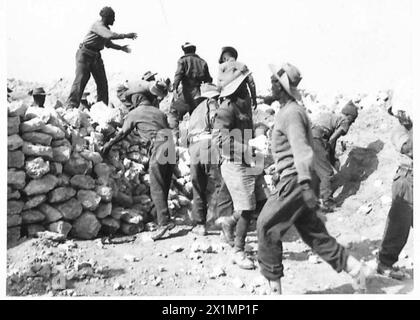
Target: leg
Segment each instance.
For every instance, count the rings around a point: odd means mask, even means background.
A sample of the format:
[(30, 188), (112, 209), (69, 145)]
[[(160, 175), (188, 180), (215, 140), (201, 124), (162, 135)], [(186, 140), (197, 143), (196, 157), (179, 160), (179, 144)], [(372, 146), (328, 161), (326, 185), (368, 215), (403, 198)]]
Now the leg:
[(103, 61), (101, 57), (99, 57), (92, 65), (92, 74), (95, 80), (97, 87), (97, 102), (101, 101), (108, 105), (109, 101), (108, 92), (108, 84), (104, 66)]
[(152, 160), (149, 166), (150, 182), (150, 191), (152, 200), (156, 208), (158, 224), (163, 225), (167, 224), (170, 220), (170, 216), (168, 206), (168, 196), (172, 173), (172, 165), (168, 164), (160, 164)]
[(192, 210), (193, 222), (199, 224), (205, 225), (206, 221), (207, 209), (206, 191), (207, 179), (206, 173), (204, 167), (201, 163), (190, 164), (190, 169), (191, 179), (193, 187), (193, 203)]
[(314, 151), (315, 155), (314, 160), (314, 167), (317, 174), (320, 180), (320, 196), (323, 201), (327, 201), (332, 200), (332, 196), (333, 194), (332, 190), (331, 181), (334, 175), (334, 172), (331, 164), (329, 160), (329, 153), (325, 147), (323, 141), (319, 139), (314, 139)]
[(72, 85), (70, 93), (66, 104), (71, 108), (75, 108), (79, 107), (81, 98), (85, 88), (89, 80), (91, 71), (91, 58), (85, 55), (81, 49), (79, 49), (76, 54), (76, 64), (75, 79)]

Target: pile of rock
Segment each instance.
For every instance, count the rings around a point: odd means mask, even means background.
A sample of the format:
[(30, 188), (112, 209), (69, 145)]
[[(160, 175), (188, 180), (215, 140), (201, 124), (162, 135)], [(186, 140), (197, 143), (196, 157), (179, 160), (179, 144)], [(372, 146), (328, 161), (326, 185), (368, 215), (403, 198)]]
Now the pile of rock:
[[(147, 152), (143, 149), (130, 136), (112, 150), (108, 159), (103, 159), (99, 151), (104, 139), (115, 132), (122, 123), (122, 111), (100, 105), (101, 111), (111, 116), (104, 120), (95, 120), (95, 113), (77, 110), (64, 110), (59, 102), (52, 108), (29, 107), (23, 103), (13, 102), (8, 105), (8, 234), (9, 240), (19, 238), (22, 234), (34, 237), (38, 232), (46, 230), (82, 239), (93, 239), (100, 233), (113, 234), (119, 231), (125, 234), (133, 234), (144, 230), (144, 223), (153, 218), (151, 214), (153, 205), (149, 195), (148, 175), (145, 169), (148, 163)], [(184, 205), (189, 205), (189, 199), (185, 198)]]

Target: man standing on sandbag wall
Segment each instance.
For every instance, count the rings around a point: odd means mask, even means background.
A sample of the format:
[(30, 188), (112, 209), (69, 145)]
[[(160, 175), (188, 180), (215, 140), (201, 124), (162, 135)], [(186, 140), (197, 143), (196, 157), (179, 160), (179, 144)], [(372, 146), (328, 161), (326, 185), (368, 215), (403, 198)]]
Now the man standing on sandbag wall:
[(104, 7), (100, 12), (101, 20), (94, 23), (80, 45), (76, 55), (76, 75), (66, 104), (68, 108), (78, 108), (84, 91), (91, 74), (93, 76), (97, 86), (97, 102), (101, 101), (108, 105), (109, 100), (108, 95), (108, 83), (102, 58), (100, 52), (105, 47), (130, 53), (131, 51), (128, 45), (121, 46), (113, 43), (111, 40), (124, 39), (137, 39), (137, 33), (119, 34), (111, 31), (109, 26), (114, 24), (115, 18), (115, 11), (110, 7)]
[[(196, 54), (196, 46), (188, 42), (181, 46), (185, 54), (177, 61), (177, 69), (174, 77), (173, 88), (174, 97), (169, 111), (168, 118), (169, 126), (177, 131), (179, 123), (187, 112), (191, 114), (197, 105), (195, 99), (200, 96), (200, 85), (203, 83), (212, 83), (212, 78), (210, 75), (207, 62)], [(182, 91), (180, 92), (179, 87), (180, 83), (182, 86)]]
[[(169, 128), (166, 115), (159, 108), (159, 102), (167, 95), (168, 91), (166, 83), (158, 81), (156, 82), (147, 82), (143, 81), (139, 84), (137, 83), (129, 87), (127, 92), (132, 98), (137, 107), (129, 112), (124, 121), (122, 128), (115, 137), (103, 146), (102, 152), (104, 155), (108, 154), (113, 145), (121, 141), (126, 137), (134, 130), (139, 137), (144, 140), (149, 153), (150, 194), (157, 212), (158, 228), (152, 236), (152, 240), (157, 240), (163, 237), (166, 232), (176, 226), (171, 219), (168, 206), (168, 197), (173, 171), (176, 161), (175, 152), (175, 148), (172, 136), (172, 132)], [(144, 90), (147, 85), (148, 90)]]
[(324, 223), (322, 213), (318, 213), (318, 199), (316, 193), (318, 180), (313, 168), (313, 145), (310, 121), (304, 107), (295, 102), (301, 100), (300, 94), (297, 87), (301, 79), (300, 71), (293, 65), (286, 63), (280, 68), (270, 65), (271, 72), (272, 94), (280, 102), (280, 109), (276, 116), (272, 136), (271, 148), (276, 168), (279, 178), (274, 191), (268, 199), (257, 220), (258, 250), (258, 259), (261, 272), (268, 281), (267, 288), (272, 294), (281, 294), (281, 283), (280, 279), (284, 276), (282, 260), (283, 253), (282, 238), (290, 227), (294, 225), (305, 243), (338, 272), (345, 270), (354, 278), (354, 287), (358, 290), (365, 289), (365, 279), (370, 273), (368, 268), (356, 259), (328, 233)]
[(346, 135), (350, 127), (354, 122), (358, 115), (358, 109), (351, 100), (341, 109), (341, 114), (329, 113), (322, 113), (313, 121), (312, 132), (314, 144), (314, 150), (315, 154), (314, 161), (314, 168), (320, 180), (320, 185), (321, 209), (325, 212), (329, 212), (333, 211), (334, 202), (333, 197), (333, 192), (331, 182), (334, 175), (334, 171), (333, 166), (338, 172), (340, 165), (339, 160), (335, 157), (336, 141), (342, 136)]
[[(413, 225), (413, 124), (409, 115), (410, 109), (410, 97), (403, 97), (401, 92), (397, 92), (393, 94), (392, 105), (388, 111), (392, 115), (398, 118), (400, 125), (397, 129), (392, 132), (391, 140), (396, 149), (400, 154), (400, 164), (394, 177), (392, 187), (392, 203), (388, 214), (387, 221), (378, 258), (378, 263), (377, 272), (382, 275), (399, 280), (403, 280), (407, 276), (405, 272), (394, 265), (398, 260), (400, 254), (407, 242), (410, 230)], [(392, 110), (393, 108), (399, 111), (395, 116)]]

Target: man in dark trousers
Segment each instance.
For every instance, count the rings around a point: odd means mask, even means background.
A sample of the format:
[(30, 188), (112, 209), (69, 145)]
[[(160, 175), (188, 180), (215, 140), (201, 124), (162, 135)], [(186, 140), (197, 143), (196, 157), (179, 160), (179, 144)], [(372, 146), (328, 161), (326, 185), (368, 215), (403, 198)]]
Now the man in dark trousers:
[[(180, 121), (181, 121), (187, 112), (191, 114), (196, 107), (196, 103), (195, 99), (200, 96), (200, 85), (203, 83), (212, 83), (212, 78), (209, 72), (207, 62), (196, 54), (196, 46), (188, 42), (181, 46), (185, 54), (178, 60), (177, 69), (174, 78), (173, 85), (174, 99), (170, 108), (168, 119), (171, 128), (177, 129)], [(182, 85), (182, 91), (178, 89), (180, 84)]]
[(191, 115), (188, 127), (188, 145), (190, 156), (190, 170), (193, 189), (192, 219), (195, 225), (193, 232), (203, 236), (207, 234), (206, 224), (208, 210), (212, 210), (214, 215), (216, 209), (215, 205), (218, 199), (215, 198), (216, 192), (220, 186), (220, 173), (218, 155), (217, 150), (214, 150), (212, 144), (212, 131), (215, 114), (219, 106), (217, 99), (220, 93), (216, 85), (210, 84), (203, 84), (200, 89), (201, 93), (200, 100), (202, 100), (194, 110)]
[(100, 52), (105, 47), (130, 53), (131, 51), (127, 45), (121, 46), (113, 43), (111, 40), (124, 39), (137, 39), (137, 33), (119, 34), (111, 31), (109, 26), (114, 24), (115, 17), (115, 13), (111, 7), (104, 7), (100, 12), (101, 20), (94, 23), (80, 45), (76, 55), (76, 74), (67, 103), (67, 107), (71, 108), (75, 108), (79, 107), (80, 101), (83, 93), (91, 74), (94, 78), (97, 86), (97, 102), (101, 101), (108, 105), (109, 100), (108, 93), (108, 85), (104, 66)]
[[(392, 203), (388, 214), (386, 226), (378, 258), (378, 265), (377, 269), (378, 273), (395, 279), (401, 280), (405, 278), (406, 274), (394, 265), (398, 260), (399, 256), (407, 241), (409, 235), (410, 229), (413, 225), (413, 126), (411, 118), (406, 111), (399, 110), (395, 116), (399, 119), (400, 125), (397, 129), (392, 132), (391, 140), (396, 149), (400, 154), (400, 164), (395, 174), (392, 186)], [(399, 91), (393, 98), (394, 109), (401, 108), (401, 109), (409, 107), (406, 99), (398, 97)], [(391, 106), (389, 113), (394, 116)]]
[(167, 95), (167, 88), (165, 83), (161, 82), (145, 82), (149, 90), (145, 90), (144, 84), (129, 86), (128, 94), (134, 96), (143, 96), (135, 101), (137, 107), (129, 112), (124, 121), (121, 131), (103, 147), (103, 154), (106, 155), (114, 144), (118, 143), (135, 130), (137, 134), (144, 142), (144, 144), (149, 151), (149, 157), (150, 193), (157, 212), (158, 228), (152, 236), (152, 240), (157, 240), (163, 237), (166, 232), (175, 226), (171, 219), (168, 206), (168, 196), (174, 167), (176, 160), (172, 132), (168, 127), (166, 115), (158, 108), (158, 102)]
[(295, 102), (300, 100), (300, 94), (297, 89), (301, 76), (299, 70), (291, 64), (287, 63), (280, 68), (270, 65), (273, 96), (277, 98), (281, 107), (276, 117), (272, 135), (271, 149), (279, 178), (275, 190), (268, 199), (257, 220), (258, 248), (258, 259), (261, 272), (268, 281), (268, 287), (272, 294), (281, 294), (281, 278), (283, 274), (282, 254), (283, 256), (282, 238), (290, 227), (294, 225), (305, 243), (309, 246), (338, 272), (345, 270), (355, 279), (354, 285), (356, 289), (365, 289), (365, 278), (368, 274), (368, 268), (352, 256), (329, 234), (321, 217), (317, 214), (318, 206), (318, 199), (314, 191), (316, 187), (316, 176), (312, 170), (313, 157), (312, 138), (310, 122), (304, 107)]
[(246, 85), (246, 80), (250, 72), (240, 72), (236, 79), (232, 73), (225, 78), (234, 79), (229, 82), (225, 82), (220, 96), (223, 100), (215, 118), (213, 135), (215, 141), (220, 148), (222, 157), (221, 170), (222, 176), (233, 202), (234, 212), (233, 216), (222, 216), (215, 222), (221, 226), (227, 240), (231, 240), (235, 229), (234, 244), (234, 251), (232, 257), (232, 262), (245, 270), (255, 268), (253, 261), (245, 253), (245, 245), (247, 233), (251, 219), (255, 211), (264, 204), (266, 197), (264, 188), (265, 182), (263, 176), (256, 176), (250, 162), (253, 147), (249, 146), (249, 140), (253, 138), (253, 127), (251, 101)]
[(335, 155), (336, 143), (339, 138), (347, 134), (351, 125), (354, 123), (358, 115), (358, 109), (351, 100), (341, 109), (341, 114), (329, 113), (320, 113), (313, 122), (312, 133), (314, 140), (314, 150), (315, 154), (314, 163), (314, 167), (317, 174), (320, 179), (320, 187), (321, 209), (327, 212), (332, 211), (334, 203), (333, 198), (333, 192), (331, 182), (334, 175), (334, 171), (333, 166), (338, 172), (339, 168), (339, 162)]

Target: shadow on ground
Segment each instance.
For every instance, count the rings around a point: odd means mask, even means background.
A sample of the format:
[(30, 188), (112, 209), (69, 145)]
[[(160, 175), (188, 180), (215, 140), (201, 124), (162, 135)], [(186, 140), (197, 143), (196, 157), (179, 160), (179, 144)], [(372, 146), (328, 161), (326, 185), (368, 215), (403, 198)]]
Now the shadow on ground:
[(355, 147), (350, 151), (346, 161), (334, 178), (333, 183), (333, 190), (336, 190), (343, 186), (343, 188), (339, 195), (334, 199), (337, 205), (340, 207), (347, 198), (357, 193), (360, 187), (362, 181), (366, 180), (378, 167), (379, 162), (377, 155), (384, 147), (384, 143), (379, 139), (367, 145), (367, 148)]

